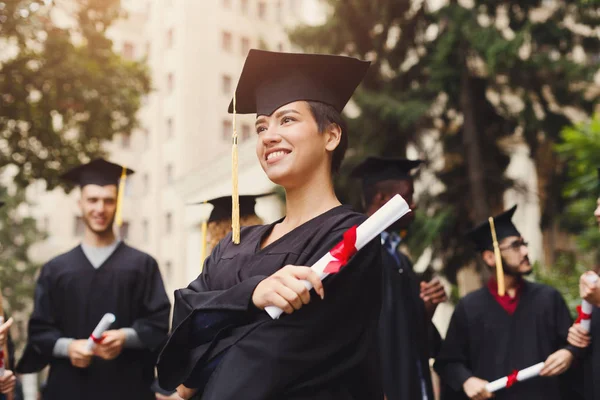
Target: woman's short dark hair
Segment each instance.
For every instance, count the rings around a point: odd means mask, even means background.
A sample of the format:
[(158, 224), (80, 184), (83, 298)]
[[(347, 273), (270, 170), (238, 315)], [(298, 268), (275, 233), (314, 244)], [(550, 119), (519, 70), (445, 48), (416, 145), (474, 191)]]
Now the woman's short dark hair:
[(339, 126), (342, 132), (340, 142), (337, 147), (333, 152), (331, 167), (331, 172), (334, 174), (338, 172), (344, 158), (348, 145), (348, 132), (346, 123), (341, 114), (332, 106), (321, 102), (311, 101), (307, 101), (311, 112), (317, 124), (320, 133), (324, 133), (331, 123), (335, 124)]

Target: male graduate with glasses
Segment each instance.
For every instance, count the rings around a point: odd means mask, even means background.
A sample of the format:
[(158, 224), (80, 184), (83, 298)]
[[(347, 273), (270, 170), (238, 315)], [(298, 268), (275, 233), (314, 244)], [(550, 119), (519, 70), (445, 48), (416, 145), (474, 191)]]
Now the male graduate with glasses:
[[(466, 296), (458, 302), (450, 323), (446, 338), (436, 359), (435, 368), (444, 383), (444, 399), (487, 399), (493, 396), (486, 389), (486, 383), (536, 364), (545, 360), (540, 376), (520, 382), (494, 393), (495, 399), (526, 400), (547, 400), (574, 399), (567, 381), (559, 376), (569, 369), (577, 351), (573, 346), (567, 344), (567, 334), (572, 321), (567, 305), (557, 290), (545, 285), (526, 281), (523, 277), (533, 272), (528, 256), (527, 244), (511, 220), (516, 210), (515, 206), (493, 219), (497, 242), (502, 262), (502, 276), (497, 279), (495, 273), (486, 286)], [(487, 221), (471, 231), (468, 236), (474, 243), (486, 266), (495, 272), (496, 260), (491, 224)], [(504, 290), (497, 285), (501, 278), (504, 282)]]

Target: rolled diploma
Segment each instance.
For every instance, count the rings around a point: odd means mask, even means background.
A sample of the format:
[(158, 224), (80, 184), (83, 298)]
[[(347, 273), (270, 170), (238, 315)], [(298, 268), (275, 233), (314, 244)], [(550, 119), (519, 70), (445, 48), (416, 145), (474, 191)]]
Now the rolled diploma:
[[(517, 375), (517, 381), (523, 381), (538, 376), (544, 365), (544, 361), (519, 371)], [(486, 385), (486, 390), (491, 393), (495, 392), (502, 389), (506, 388), (508, 377), (504, 377), (497, 380), (491, 382)]]
[[(592, 304), (585, 300), (582, 300), (581, 307), (581, 309), (583, 313), (591, 315), (592, 314), (593, 308)], [(580, 321), (580, 326), (588, 332), (590, 331), (591, 321), (591, 319), (584, 319)], [(598, 280), (598, 276), (596, 275), (587, 275), (585, 279), (590, 283), (594, 283)]]
[[(399, 195), (395, 195), (382, 207), (356, 228), (356, 241), (355, 246), (357, 251), (361, 250), (364, 246), (380, 234), (392, 224), (411, 211), (405, 200)], [(329, 251), (311, 267), (322, 280), (330, 274), (323, 272), (331, 260), (332, 261), (336, 260)], [(278, 319), (284, 311), (275, 306), (266, 306), (265, 311), (274, 319)], [(307, 281), (302, 281), (309, 291), (313, 288), (311, 283)]]
[(92, 334), (88, 339), (87, 344), (87, 348), (90, 352), (94, 347), (95, 343), (93, 338), (100, 339), (105, 331), (109, 328), (111, 324), (115, 322), (116, 318), (114, 314), (110, 313), (106, 313), (102, 318), (94, 330)]
[[(4, 376), (5, 370), (5, 361), (4, 346), (0, 346), (0, 377)], [(0, 316), (0, 325), (4, 324), (4, 317), (2, 316)]]

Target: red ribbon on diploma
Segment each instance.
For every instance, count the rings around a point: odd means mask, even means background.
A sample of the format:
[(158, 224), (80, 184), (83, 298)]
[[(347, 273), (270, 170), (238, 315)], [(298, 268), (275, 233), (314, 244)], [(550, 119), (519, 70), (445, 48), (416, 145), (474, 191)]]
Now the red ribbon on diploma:
[(92, 335), (90, 335), (90, 337), (94, 343), (98, 344), (102, 342), (104, 340), (104, 336), (103, 336), (99, 338), (95, 337), (92, 333)]
[(580, 304), (576, 308), (578, 315), (578, 316), (575, 322), (576, 324), (581, 322), (583, 320), (590, 320), (592, 316), (591, 314), (588, 314), (584, 312), (583, 311)]
[(5, 367), (4, 360), (4, 351), (2, 350), (0, 350), (0, 368), (4, 368)]
[(334, 247), (329, 253), (336, 259), (329, 262), (323, 271), (326, 273), (337, 273), (344, 266), (345, 266), (352, 256), (357, 253), (356, 244), (356, 234), (357, 226), (355, 225), (345, 232), (343, 236), (343, 240)]
[(518, 370), (514, 370), (512, 373), (507, 376), (507, 379), (506, 388), (509, 388), (515, 384), (518, 380), (517, 381)]

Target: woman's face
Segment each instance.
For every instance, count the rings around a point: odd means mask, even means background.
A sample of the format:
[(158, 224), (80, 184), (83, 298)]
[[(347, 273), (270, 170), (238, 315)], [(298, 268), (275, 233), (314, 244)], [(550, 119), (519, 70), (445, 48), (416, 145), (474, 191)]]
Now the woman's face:
[(320, 133), (307, 101), (298, 101), (281, 106), (269, 116), (259, 115), (255, 123), (257, 136), (256, 153), (263, 169), (271, 181), (286, 188), (291, 188), (307, 181), (312, 174), (325, 168), (329, 171), (331, 157), (328, 153), (333, 151), (337, 146), (341, 132), (336, 134), (335, 129)]

